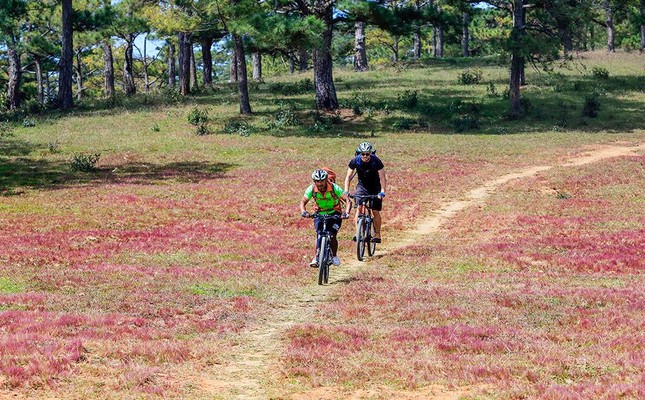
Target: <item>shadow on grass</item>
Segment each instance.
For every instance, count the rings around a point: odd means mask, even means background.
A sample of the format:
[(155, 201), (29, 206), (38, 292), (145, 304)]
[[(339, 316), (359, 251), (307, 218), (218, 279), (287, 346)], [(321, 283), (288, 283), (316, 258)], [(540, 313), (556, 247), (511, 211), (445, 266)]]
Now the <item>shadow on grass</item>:
[(17, 143), (13, 146), (4, 144), (0, 150), (0, 195), (12, 195), (19, 194), (26, 188), (52, 190), (75, 187), (80, 185), (127, 184), (140, 185), (153, 184), (170, 180), (178, 182), (197, 182), (206, 180), (219, 179), (225, 177), (227, 172), (235, 168), (236, 164), (224, 163), (211, 163), (195, 161), (177, 162), (166, 164), (136, 163), (113, 166), (103, 166), (90, 172), (81, 172), (71, 170), (69, 162), (20, 157), (33, 149), (28, 146)]

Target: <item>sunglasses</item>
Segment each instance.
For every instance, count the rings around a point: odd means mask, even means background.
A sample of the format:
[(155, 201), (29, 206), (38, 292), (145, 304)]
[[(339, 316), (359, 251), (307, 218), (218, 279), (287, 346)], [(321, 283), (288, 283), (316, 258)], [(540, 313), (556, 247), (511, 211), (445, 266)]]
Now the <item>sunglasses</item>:
[(361, 153), (361, 156), (367, 157), (365, 156), (371, 156), (371, 153)]

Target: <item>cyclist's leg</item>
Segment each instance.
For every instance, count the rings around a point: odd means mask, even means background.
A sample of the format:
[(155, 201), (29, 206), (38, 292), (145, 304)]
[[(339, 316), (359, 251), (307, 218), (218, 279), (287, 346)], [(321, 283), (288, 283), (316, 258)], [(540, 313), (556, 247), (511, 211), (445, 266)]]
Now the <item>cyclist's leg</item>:
[(373, 211), (373, 219), (375, 230), (375, 238), (381, 238), (381, 223), (382, 221), (380, 211), (374, 210)]
[(321, 235), (318, 233), (321, 232), (323, 226), (323, 222), (321, 218), (314, 218), (313, 225), (314, 223), (314, 228), (316, 235), (314, 258), (318, 255), (319, 250), (320, 246), (321, 238)]
[(381, 229), (382, 219), (380, 211), (382, 210), (382, 199), (372, 199), (372, 209), (374, 226), (375, 230), (375, 234), (374, 238), (379, 239), (381, 238)]
[(338, 245), (337, 234), (342, 224), (342, 220), (339, 215), (338, 217), (328, 222), (330, 234), (330, 245), (333, 257), (337, 255)]

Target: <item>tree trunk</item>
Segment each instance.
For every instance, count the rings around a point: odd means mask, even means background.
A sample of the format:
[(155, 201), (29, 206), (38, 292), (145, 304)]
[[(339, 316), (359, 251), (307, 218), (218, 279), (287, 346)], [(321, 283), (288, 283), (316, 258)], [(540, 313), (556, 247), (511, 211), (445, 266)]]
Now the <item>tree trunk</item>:
[(235, 46), (237, 75), (238, 79), (238, 88), (240, 99), (240, 113), (243, 115), (247, 115), (251, 114), (251, 110), (249, 98), (246, 65), (244, 49), (242, 37), (234, 33), (233, 38)]
[(144, 37), (143, 42), (143, 68), (144, 88), (144, 92), (148, 94), (150, 87), (150, 82), (148, 70), (150, 65), (149, 65), (147, 57), (147, 33)]
[(236, 49), (234, 47), (231, 52), (231, 57), (229, 73), (230, 72), (229, 78), (229, 82), (237, 82), (238, 80), (237, 59)]
[(191, 90), (194, 89), (198, 89), (197, 72), (196, 65), (196, 61), (194, 52), (194, 48), (191, 40), (190, 49), (190, 82)]
[(613, 19), (613, 11), (611, 5), (609, 1), (605, 1), (604, 5), (606, 13), (607, 38), (607, 52), (615, 52), (615, 29)]
[(182, 32), (178, 34), (179, 46), (179, 93), (183, 96), (190, 94), (190, 66), (191, 42), (191, 34), (187, 32)]
[(415, 28), (415, 30), (413, 34), (413, 55), (414, 59), (420, 59), (422, 54), (422, 40), (421, 35), (419, 29)]
[(212, 87), (212, 56), (211, 49), (213, 42), (213, 38), (206, 38), (201, 41), (202, 54), (203, 68), (203, 82), (205, 87)]
[(524, 34), (523, 15), (523, 0), (513, 0), (513, 30), (511, 35), (512, 47), (510, 74), (510, 85), (509, 89), (510, 97), (510, 116), (517, 119), (521, 114), (520, 91), (521, 77), (521, 73), (523, 65), (523, 59), (521, 51), (522, 39)]
[(76, 83), (77, 89), (76, 98), (79, 102), (82, 98), (83, 94), (83, 86), (82, 63), (82, 48), (78, 48), (76, 52), (76, 63), (75, 67), (76, 79)]
[(170, 87), (174, 88), (176, 85), (176, 67), (175, 48), (174, 44), (168, 40), (168, 83)]
[[(526, 61), (523, 56), (521, 60), (520, 73), (520, 86), (526, 86), (526, 78), (525, 69)], [(522, 33), (524, 36), (526, 24), (526, 11), (523, 7), (521, 14), (521, 21)]]
[(262, 57), (261, 53), (257, 52), (254, 52), (252, 57), (253, 67), (253, 80), (257, 82), (263, 81), (262, 80)]
[(112, 98), (115, 94), (114, 62), (113, 57), (112, 48), (110, 42), (106, 40), (102, 42), (103, 57), (104, 63), (104, 94), (106, 98)]
[(463, 21), (462, 30), (462, 48), (464, 57), (469, 57), (470, 55), (469, 44), (470, 40), (469, 29), (470, 19), (470, 15), (468, 12), (464, 12), (462, 17)]
[(290, 51), (289, 54), (289, 66), (290, 72), (291, 74), (295, 73), (295, 69), (296, 59), (295, 55), (293, 51)]
[(338, 109), (339, 106), (333, 79), (333, 67), (331, 53), (331, 48), (333, 33), (333, 7), (329, 5), (317, 15), (320, 19), (324, 21), (326, 28), (323, 34), (321, 47), (314, 50), (314, 81), (316, 100), (316, 108), (331, 111)]
[(444, 32), (443, 28), (440, 24), (436, 29), (436, 57), (439, 58), (443, 58), (444, 56)]
[(641, 24), (640, 28), (641, 36), (641, 50), (640, 48), (641, 53), (645, 51), (645, 0), (640, 0), (640, 10)]
[(573, 42), (571, 34), (567, 29), (561, 29), (560, 35), (561, 35), (564, 53), (566, 55), (570, 55), (573, 51)]
[(36, 71), (37, 94), (38, 102), (41, 104), (45, 104), (43, 76), (42, 69), (42, 60), (40, 56), (35, 54), (33, 55)]
[(307, 50), (304, 46), (300, 46), (298, 50), (299, 56), (299, 71), (302, 72), (307, 71), (308, 67), (308, 54)]
[(355, 22), (355, 45), (354, 70), (360, 72), (368, 70), (368, 63), (366, 51), (365, 24), (364, 22)]
[(391, 47), (392, 53), (393, 51), (392, 60), (394, 63), (398, 63), (399, 59), (399, 43), (400, 41), (399, 36), (393, 36), (393, 43)]
[(133, 59), (134, 61), (133, 52), (135, 36), (134, 34), (128, 34), (125, 39), (126, 43), (125, 53), (125, 57), (123, 71), (123, 81), (124, 91), (127, 96), (133, 96), (136, 92), (136, 86), (134, 81), (133, 66)]
[[(413, 55), (414, 59), (420, 59), (422, 52), (422, 46), (421, 29), (419, 26), (415, 26), (413, 30)], [(415, 8), (418, 12), (421, 8), (421, 4), (420, 0), (415, 0)], [(429, 4), (431, 8), (433, 4)]]
[(9, 76), (7, 96), (8, 98), (8, 105), (10, 110), (16, 110), (20, 105), (20, 89), (22, 69), (21, 68), (20, 54), (13, 48), (7, 48), (8, 62), (8, 68)]
[(438, 53), (437, 50), (437, 27), (435, 26), (433, 26), (432, 33), (432, 55), (435, 59), (436, 58)]
[(51, 86), (50, 75), (46, 70), (45, 75), (45, 87), (46, 91), (44, 99), (46, 103), (49, 103), (49, 100), (52, 96), (52, 90)]
[(62, 41), (61, 58), (59, 64), (59, 77), (58, 98), (61, 109), (67, 109), (73, 107), (72, 79), (73, 69), (73, 51), (72, 0), (62, 0)]

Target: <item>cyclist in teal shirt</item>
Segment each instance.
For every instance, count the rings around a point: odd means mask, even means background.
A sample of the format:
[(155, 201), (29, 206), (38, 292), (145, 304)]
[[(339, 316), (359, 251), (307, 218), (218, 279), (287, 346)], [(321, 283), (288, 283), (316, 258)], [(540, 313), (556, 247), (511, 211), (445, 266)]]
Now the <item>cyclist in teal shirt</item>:
[[(314, 212), (325, 215), (337, 215), (338, 217), (327, 222), (327, 227), (331, 234), (330, 246), (333, 254), (332, 263), (336, 266), (340, 265), (340, 261), (337, 256), (338, 244), (337, 237), (337, 233), (342, 224), (342, 219), (348, 218), (351, 210), (352, 203), (348, 200), (348, 196), (339, 185), (329, 181), (329, 175), (327, 171), (323, 169), (318, 169), (313, 172), (312, 177), (313, 183), (306, 189), (303, 197), (300, 203), (300, 209), (302, 217), (309, 217), (310, 215), (306, 210), (307, 203), (313, 198), (314, 200)], [(314, 218), (314, 228), (318, 233), (322, 228), (323, 224), (321, 218)], [(317, 267), (317, 256), (315, 256), (310, 263), (310, 267)], [(316, 244), (316, 252), (318, 251), (319, 245), (319, 237), (317, 237)], [(342, 199), (345, 204), (345, 211), (342, 213)]]

